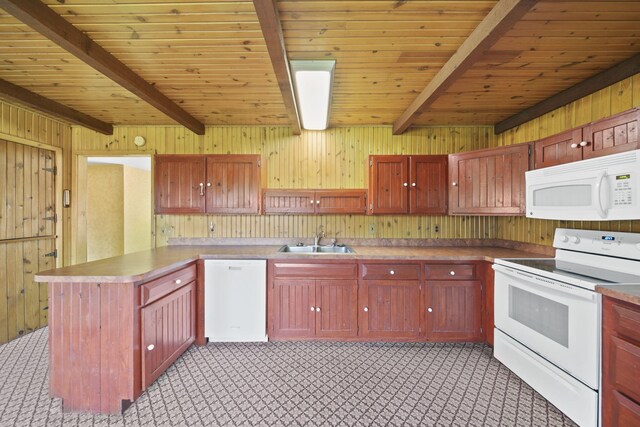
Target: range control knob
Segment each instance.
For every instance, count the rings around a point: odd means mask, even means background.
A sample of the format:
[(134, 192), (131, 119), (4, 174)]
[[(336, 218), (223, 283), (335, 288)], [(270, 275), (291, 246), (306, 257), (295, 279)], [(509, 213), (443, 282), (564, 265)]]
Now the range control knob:
[(561, 241), (565, 243), (569, 241), (569, 236), (565, 235), (563, 237), (562, 235)]
[(578, 236), (575, 236), (571, 237), (571, 242), (575, 244), (578, 244), (580, 242), (580, 238)]

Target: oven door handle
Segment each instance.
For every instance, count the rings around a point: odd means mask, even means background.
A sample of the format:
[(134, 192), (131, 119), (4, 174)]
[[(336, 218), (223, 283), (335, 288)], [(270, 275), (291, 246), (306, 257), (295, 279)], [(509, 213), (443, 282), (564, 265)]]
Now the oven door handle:
[(538, 276), (509, 268), (505, 266), (494, 264), (494, 270), (512, 278), (519, 282), (525, 281), (527, 286), (531, 286), (549, 293), (555, 293), (567, 297), (572, 297), (590, 301), (595, 301), (596, 297), (596, 293), (592, 291), (584, 289), (541, 276)]

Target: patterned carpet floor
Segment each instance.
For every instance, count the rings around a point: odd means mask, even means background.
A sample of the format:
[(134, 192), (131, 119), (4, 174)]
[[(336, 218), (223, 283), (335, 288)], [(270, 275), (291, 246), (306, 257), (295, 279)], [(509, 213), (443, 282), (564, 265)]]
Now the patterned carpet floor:
[(121, 416), (97, 416), (62, 412), (60, 400), (48, 398), (47, 333), (46, 328), (0, 346), (0, 426), (214, 426), (218, 425), (311, 426), (575, 426), (571, 421), (494, 358), (490, 347), (480, 344), (286, 342), (239, 344), (212, 344), (202, 347), (193, 346)]

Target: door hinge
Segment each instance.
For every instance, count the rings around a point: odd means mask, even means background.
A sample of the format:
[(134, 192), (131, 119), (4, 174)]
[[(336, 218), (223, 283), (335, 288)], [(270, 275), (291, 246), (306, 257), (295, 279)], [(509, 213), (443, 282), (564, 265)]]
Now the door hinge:
[(258, 167), (261, 167), (261, 160), (259, 159), (258, 158), (257, 163)]
[(42, 218), (42, 220), (47, 221), (54, 221), (52, 222), (57, 223), (58, 220), (57, 213), (53, 213), (55, 214), (52, 216)]
[(373, 161), (374, 160), (370, 159), (369, 162), (370, 167), (374, 166), (373, 165)]
[(46, 253), (42, 256), (47, 257), (51, 257), (56, 258), (58, 257), (58, 253), (57, 249), (54, 249), (54, 251), (47, 253)]
[(528, 148), (528, 154), (530, 157), (532, 153), (532, 149), (530, 145)]
[(54, 175), (57, 175), (57, 168), (58, 167), (54, 166), (50, 168), (42, 168), (43, 171), (50, 172)]
[(369, 208), (372, 212), (373, 209), (373, 203), (370, 203)]

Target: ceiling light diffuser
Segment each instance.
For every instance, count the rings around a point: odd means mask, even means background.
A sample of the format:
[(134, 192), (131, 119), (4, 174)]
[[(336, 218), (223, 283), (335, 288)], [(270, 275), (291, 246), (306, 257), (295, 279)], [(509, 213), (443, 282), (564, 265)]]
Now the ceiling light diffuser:
[(323, 130), (327, 128), (331, 95), (331, 89), (336, 60), (291, 60), (290, 65), (297, 102), (303, 128), (309, 130)]

